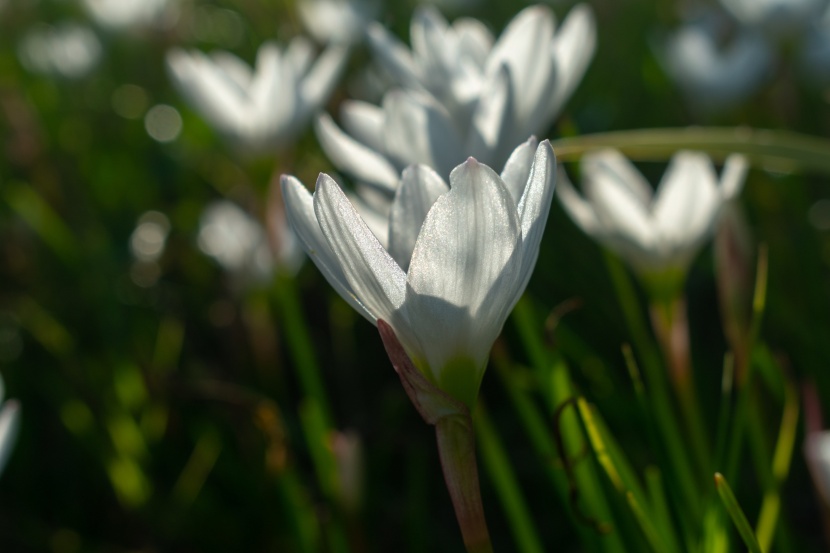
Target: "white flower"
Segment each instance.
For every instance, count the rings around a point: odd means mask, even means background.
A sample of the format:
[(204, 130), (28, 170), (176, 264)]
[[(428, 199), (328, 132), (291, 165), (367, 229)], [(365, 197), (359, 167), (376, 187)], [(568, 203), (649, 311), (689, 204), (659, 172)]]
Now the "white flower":
[(414, 165), (404, 171), (390, 215), (388, 252), (381, 244), (331, 177), (321, 173), (313, 197), (297, 179), (285, 175), (282, 185), (288, 217), (304, 247), (330, 283), (362, 315), (376, 325), (378, 318), (390, 324), (409, 356), (426, 377), (444, 391), (471, 407), (474, 403), (489, 352), (507, 316), (525, 289), (535, 264), (552, 197), (555, 180), (555, 158), (549, 142), (531, 139), (515, 150), (500, 177), (493, 170), (471, 158), (451, 171), (449, 187), (435, 171), (423, 165)]
[(160, 21), (165, 14), (171, 1), (167, 0), (83, 0), (83, 4), (87, 11), (100, 26), (115, 30), (122, 29), (129, 27), (152, 24)]
[(257, 281), (264, 281), (272, 276), (276, 263), (292, 272), (297, 270), (302, 260), (302, 251), (293, 232), (286, 228), (280, 235), (279, 254), (276, 260), (269, 244), (267, 234), (259, 223), (234, 203), (227, 201), (218, 201), (209, 205), (204, 211), (200, 219), (200, 228), (198, 236), (198, 245), (203, 252), (212, 257), (227, 271), (240, 277)]
[(830, 506), (830, 431), (809, 431), (806, 437), (804, 447), (805, 456), (812, 474), (813, 479), (820, 495), (826, 505)]
[(347, 51), (341, 47), (330, 47), (323, 52), (312, 66), (313, 54), (311, 43), (301, 37), (296, 37), (284, 51), (270, 41), (260, 46), (254, 70), (237, 57), (227, 52), (217, 51), (208, 56), (198, 51), (186, 52), (180, 49), (171, 50), (166, 58), (174, 83), (193, 106), (218, 132), (238, 147), (249, 152), (258, 153), (290, 141), (305, 127), (311, 115), (321, 107), (333, 89), (346, 61)]
[(66, 22), (53, 26), (42, 24), (29, 30), (18, 45), (18, 57), (21, 63), (27, 70), (37, 73), (72, 79), (83, 77), (96, 67), (101, 58), (102, 48), (100, 41), (91, 29), (72, 22)]
[(727, 160), (719, 183), (710, 159), (700, 152), (682, 151), (674, 155), (655, 193), (645, 179), (629, 161), (617, 151), (608, 149), (587, 155), (582, 160), (584, 200), (564, 177), (558, 189), (558, 195), (566, 211), (585, 232), (622, 257), (643, 277), (679, 273), (683, 275), (702, 244), (712, 235), (723, 204), (736, 196), (741, 190), (748, 164), (742, 156), (732, 155)]
[(460, 161), (471, 155), (491, 166), (502, 166), (514, 148), (528, 136), (545, 132), (580, 80), (593, 53), (595, 42), (594, 16), (586, 5), (573, 9), (556, 34), (553, 13), (545, 6), (533, 6), (522, 11), (510, 22), (496, 43), (482, 23), (471, 19), (460, 19), (450, 26), (435, 9), (424, 8), (417, 11), (412, 23), (411, 37), (413, 48), (412, 52), (376, 23), (369, 30), (370, 42), (378, 59), (406, 91), (397, 90), (386, 94), (381, 107), (362, 102), (348, 102), (343, 105), (342, 122), (349, 134), (340, 130), (328, 116), (322, 114), (317, 123), (317, 133), (323, 148), (336, 166), (364, 182), (394, 191), (400, 170), (413, 163), (425, 163), (445, 175)]
[(738, 104), (756, 90), (770, 71), (774, 56), (773, 50), (765, 39), (757, 33), (747, 29), (739, 30), (728, 45), (719, 47), (715, 31), (711, 22), (700, 21), (684, 26), (670, 36), (664, 45), (655, 49), (659, 59), (668, 73), (678, 84), (691, 103), (697, 107), (706, 110), (717, 110)]
[(362, 40), (367, 25), (376, 18), (379, 8), (378, 0), (300, 0), (297, 4), (298, 13), (306, 29), (319, 43), (353, 43)]
[(20, 407), (18, 401), (10, 400), (2, 403), (4, 396), (4, 387), (2, 379), (0, 377), (0, 472), (1, 474), (9, 457), (18, 432)]
[(789, 33), (798, 32), (820, 16), (828, 5), (828, 0), (720, 0), (721, 4), (734, 15), (736, 19), (744, 25), (760, 27), (776, 33)]

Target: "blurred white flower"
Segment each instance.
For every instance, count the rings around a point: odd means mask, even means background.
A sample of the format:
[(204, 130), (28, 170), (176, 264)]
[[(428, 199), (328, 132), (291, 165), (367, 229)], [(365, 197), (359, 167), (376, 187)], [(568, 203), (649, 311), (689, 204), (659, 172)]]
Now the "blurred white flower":
[(719, 182), (711, 161), (706, 155), (698, 152), (682, 151), (674, 155), (656, 191), (652, 194), (652, 188), (635, 167), (619, 151), (608, 149), (586, 155), (581, 162), (584, 200), (563, 175), (557, 193), (565, 209), (580, 228), (625, 260), (641, 277), (664, 276), (671, 274), (683, 275), (701, 246), (713, 233), (724, 203), (736, 197), (742, 188), (748, 164), (743, 156), (733, 155), (727, 159)]
[(658, 59), (672, 79), (677, 83), (691, 104), (706, 111), (725, 109), (739, 103), (756, 91), (770, 71), (775, 55), (772, 48), (763, 36), (749, 29), (739, 29), (728, 45), (720, 47), (713, 21), (702, 20), (688, 24), (671, 34), (666, 41), (655, 49)]
[(777, 33), (789, 34), (799, 32), (812, 22), (819, 18), (828, 5), (828, 0), (720, 0), (721, 4), (741, 23), (745, 25), (759, 27)]
[(52, 26), (41, 23), (30, 29), (19, 42), (17, 51), (19, 60), (24, 67), (31, 72), (70, 79), (83, 77), (96, 67), (101, 58), (102, 48), (100, 41), (91, 29), (73, 22), (65, 22)]
[(379, 11), (379, 2), (375, 0), (300, 0), (297, 4), (297, 9), (304, 26), (313, 37), (320, 43), (353, 43), (362, 41), (367, 25), (376, 18)]
[(83, 5), (94, 21), (103, 27), (116, 30), (137, 26), (141, 26), (161, 22), (165, 15), (169, 13), (171, 4), (176, 3), (169, 0), (82, 0)]
[(328, 175), (320, 174), (313, 197), (297, 179), (285, 175), (282, 185), (287, 215), (306, 251), (330, 283), (348, 303), (375, 325), (379, 318), (390, 325), (413, 362), (432, 383), (471, 408), (474, 404), (489, 352), (506, 319), (526, 287), (537, 258), (555, 184), (555, 157), (548, 141), (538, 144), (534, 138), (518, 147), (501, 176), (472, 157), (449, 173), (450, 186), (432, 168), (415, 164), (404, 171), (389, 218), (389, 250), (383, 247), (335, 182)]
[(0, 472), (1, 474), (11, 453), (18, 432), (20, 412), (20, 406), (18, 402), (14, 400), (9, 400), (3, 403), (4, 395), (4, 385), (1, 377), (0, 380)]
[(328, 98), (336, 83), (345, 64), (348, 49), (331, 45), (313, 62), (313, 48), (307, 39), (296, 37), (284, 51), (271, 41), (263, 44), (258, 51), (256, 65), (253, 70), (235, 55), (222, 51), (213, 52), (210, 56), (198, 51), (171, 50), (167, 57), (168, 66), (175, 85), (201, 115), (224, 137), (241, 150), (250, 153), (261, 153), (291, 141), (303, 130), (310, 117)]
[(279, 258), (275, 260), (265, 231), (258, 221), (232, 202), (221, 200), (213, 203), (206, 208), (200, 219), (200, 228), (198, 236), (198, 245), (203, 252), (216, 260), (226, 271), (243, 279), (262, 283), (271, 277), (277, 264), (291, 271), (296, 271), (301, 261), (302, 250), (292, 233), (286, 228), (282, 236)]
[[(535, 5), (523, 10), (512, 19), (496, 43), (482, 22), (468, 18), (460, 18), (451, 25), (432, 7), (422, 7), (417, 10), (410, 25), (411, 51), (380, 24), (371, 24), (369, 31), (369, 41), (376, 58), (400, 86), (412, 92), (405, 95), (400, 93), (382, 108), (362, 104), (344, 116), (351, 120), (344, 123), (354, 135), (354, 140), (341, 133), (331, 132), (323, 140), (329, 155), (336, 160), (343, 157), (343, 149), (360, 150), (345, 143), (360, 143), (394, 159), (396, 172), (411, 163), (428, 163), (444, 174), (469, 154), (490, 165), (502, 165), (512, 150), (528, 136), (545, 132), (581, 79), (594, 52), (596, 36), (593, 14), (586, 4), (573, 9), (557, 31), (553, 14), (547, 6)], [(414, 145), (412, 149), (400, 147), (401, 134)]]

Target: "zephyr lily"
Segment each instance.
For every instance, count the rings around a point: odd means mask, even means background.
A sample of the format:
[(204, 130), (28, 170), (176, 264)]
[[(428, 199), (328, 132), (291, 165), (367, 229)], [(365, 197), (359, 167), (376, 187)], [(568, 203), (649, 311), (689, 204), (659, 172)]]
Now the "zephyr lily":
[(4, 391), (4, 387), (2, 379), (0, 378), (0, 410), (0, 472), (1, 474), (9, 457), (17, 435), (19, 420), (20, 406), (18, 402), (14, 400), (7, 401), (3, 405)]
[(187, 52), (180, 49), (174, 49), (168, 53), (167, 60), (173, 82), (194, 107), (219, 133), (243, 150), (258, 153), (290, 141), (303, 129), (310, 117), (327, 100), (345, 64), (347, 53), (345, 48), (332, 46), (326, 49), (312, 65), (313, 47), (307, 39), (296, 37), (285, 50), (268, 41), (259, 48), (254, 70), (233, 54), (221, 51), (213, 52), (210, 56), (198, 51)]
[(712, 235), (723, 204), (736, 197), (742, 188), (747, 166), (745, 158), (735, 154), (728, 158), (719, 182), (710, 159), (701, 152), (681, 151), (674, 155), (655, 193), (646, 180), (628, 160), (616, 150), (607, 149), (586, 155), (582, 161), (584, 199), (564, 177), (558, 189), (558, 195), (566, 211), (583, 230), (627, 261), (645, 281), (668, 277), (676, 284), (681, 284), (687, 268), (704, 241)]
[(727, 46), (719, 48), (715, 30), (711, 21), (699, 21), (687, 25), (670, 35), (665, 44), (655, 49), (659, 59), (668, 73), (679, 86), (691, 103), (704, 110), (715, 110), (736, 105), (755, 91), (769, 72), (775, 54), (767, 41), (758, 33), (748, 29), (741, 29)]
[(100, 60), (103, 49), (98, 38), (90, 28), (71, 22), (65, 22), (53, 26), (42, 24), (28, 30), (18, 45), (18, 57), (22, 65), (31, 72), (70, 79), (82, 78), (96, 67)]
[(99, 25), (110, 29), (117, 30), (135, 26), (145, 25), (160, 22), (170, 6), (171, 0), (83, 0), (83, 4), (87, 11)]
[(479, 21), (462, 18), (450, 26), (434, 8), (420, 8), (412, 21), (412, 53), (378, 24), (370, 26), (369, 37), (377, 58), (405, 91), (398, 90), (387, 93), (381, 107), (363, 102), (344, 103), (342, 120), (348, 134), (337, 127), (325, 114), (318, 120), (317, 133), (323, 147), (335, 166), (363, 181), (394, 191), (401, 169), (413, 163), (429, 164), (441, 174), (448, 174), (459, 160), (471, 155), (489, 166), (502, 166), (514, 148), (528, 136), (545, 132), (580, 80), (593, 53), (595, 42), (594, 19), (589, 7), (582, 5), (572, 10), (556, 34), (553, 14), (548, 7), (536, 5), (523, 10), (510, 22), (497, 42)]
[(376, 18), (379, 10), (379, 3), (375, 0), (302, 0), (297, 3), (298, 13), (306, 29), (319, 43), (352, 43), (361, 41), (370, 22)]
[(404, 171), (390, 214), (388, 250), (384, 248), (334, 181), (328, 175), (320, 174), (313, 197), (297, 179), (285, 175), (282, 184), (288, 218), (310, 256), (334, 288), (360, 313), (375, 325), (380, 318), (391, 325), (406, 351), (426, 378), (446, 393), (470, 406), (474, 405), (490, 348), (505, 320), (525, 288), (535, 264), (555, 182), (553, 152), (547, 140), (537, 146), (533, 138), (516, 149), (501, 176), (471, 157), (451, 172), (449, 187), (437, 173), (424, 165), (414, 165)]
[(820, 17), (830, 3), (826, 0), (720, 0), (721, 5), (729, 11), (740, 22), (745, 25), (760, 27), (778, 33), (788, 33), (797, 32), (807, 27), (811, 22)]

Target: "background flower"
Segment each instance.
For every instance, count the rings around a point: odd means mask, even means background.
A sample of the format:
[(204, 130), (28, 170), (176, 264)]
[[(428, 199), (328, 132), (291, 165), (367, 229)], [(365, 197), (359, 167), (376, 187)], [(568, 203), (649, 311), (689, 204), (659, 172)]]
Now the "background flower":
[(241, 150), (256, 153), (261, 153), (293, 139), (302, 131), (310, 116), (321, 107), (336, 84), (345, 62), (347, 53), (342, 47), (329, 47), (313, 63), (313, 49), (306, 39), (298, 37), (284, 50), (271, 42), (264, 43), (259, 49), (254, 70), (232, 54), (219, 50), (209, 56), (197, 51), (171, 50), (167, 57), (168, 67), (174, 84), (200, 114), (222, 135)]

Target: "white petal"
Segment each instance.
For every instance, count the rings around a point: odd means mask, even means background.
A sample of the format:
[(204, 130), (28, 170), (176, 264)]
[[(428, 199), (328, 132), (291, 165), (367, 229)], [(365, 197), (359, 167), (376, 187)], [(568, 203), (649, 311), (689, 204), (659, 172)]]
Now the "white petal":
[(738, 196), (743, 187), (746, 175), (748, 171), (748, 161), (745, 156), (738, 154), (732, 154), (726, 160), (720, 179), (720, 191), (724, 200), (730, 200)]
[(291, 176), (283, 175), (281, 179), (281, 185), (287, 219), (309, 256), (333, 288), (359, 313), (374, 324), (375, 318), (366, 308), (355, 295), (344, 274), (339, 261), (331, 249), (327, 240), (323, 234), (314, 212), (312, 196), (299, 180)]
[(264, 143), (280, 134), (290, 132), (300, 98), (297, 94), (297, 81), (278, 47), (272, 43), (265, 43), (258, 51), (255, 73), (250, 85), (249, 94), (252, 110), (245, 119), (243, 136), (261, 138)]
[(440, 384), (440, 372), (452, 359), (469, 358), (483, 369), (492, 344), (501, 330), (511, 304), (519, 275), (516, 257), (521, 240), (519, 222), (515, 204), (496, 173), (471, 158), (450, 174), (450, 191), (439, 198), (429, 212), (415, 246), (409, 270), (406, 309), (413, 331), (419, 338), (426, 361)]
[(250, 66), (234, 54), (222, 50), (212, 52), (210, 56), (216, 65), (242, 90), (247, 89), (250, 85), (254, 74)]
[(551, 47), (551, 53), (556, 69), (556, 78), (554, 87), (550, 95), (546, 114), (541, 118), (546, 120), (547, 125), (556, 116), (581, 80), (593, 56), (596, 45), (596, 25), (593, 13), (589, 6), (585, 4), (580, 4), (571, 10), (558, 31)]
[(406, 291), (406, 275), (382, 246), (336, 183), (324, 173), (318, 178), (314, 199), (314, 208), (321, 228), (340, 264), (352, 289), (361, 302), (375, 318), (381, 318), (394, 326), (399, 317), (397, 312), (403, 303)]
[(389, 222), (389, 252), (404, 271), (408, 270), (415, 243), (428, 212), (439, 196), (448, 191), (449, 187), (437, 173), (428, 166), (417, 164), (409, 167), (403, 171), (401, 182), (392, 205)]
[(628, 189), (643, 206), (649, 205), (652, 200), (652, 189), (650, 185), (642, 175), (625, 156), (615, 149), (605, 149), (587, 154), (582, 159), (581, 165), (586, 181), (607, 180), (613, 180)]
[(469, 59), (478, 67), (482, 69), (493, 46), (493, 36), (487, 28), (481, 21), (471, 18), (459, 18), (453, 23), (452, 27), (458, 40), (458, 53), (459, 59)]
[[(634, 188), (618, 172), (607, 170), (614, 168), (606, 164), (594, 163), (590, 161), (583, 161), (584, 171), (584, 179), (583, 190), (587, 199), (593, 205), (596, 218), (603, 230), (603, 234), (645, 250), (653, 250), (656, 246), (656, 230), (647, 206), (636, 193)], [(637, 171), (632, 166), (630, 170)]]
[(387, 190), (393, 192), (397, 185), (399, 176), (395, 167), (380, 154), (358, 142), (340, 130), (328, 114), (323, 113), (315, 121), (315, 131), (321, 146), (334, 165), (358, 179)]
[(368, 42), (374, 54), (376, 60), (393, 78), (399, 85), (409, 88), (421, 89), (420, 83), (421, 75), (408, 49), (395, 37), (380, 24), (373, 21), (368, 30)]
[(306, 74), (314, 58), (314, 48), (311, 42), (303, 36), (296, 36), (290, 42), (286, 50), (285, 55), (286, 60), (292, 69), (293, 74), (297, 80)]
[(721, 202), (717, 187), (717, 178), (710, 159), (706, 155), (699, 152), (681, 151), (674, 155), (662, 179), (655, 196), (653, 210), (653, 214), (662, 243), (673, 246), (674, 250), (685, 250), (689, 255), (711, 230)]
[(383, 137), (384, 114), (382, 109), (375, 105), (365, 102), (353, 100), (346, 100), (341, 104), (340, 113), (340, 120), (346, 132), (370, 148), (378, 152), (383, 152), (385, 148)]
[(20, 405), (17, 401), (11, 400), (5, 403), (0, 411), (0, 471), (1, 473), (10, 455), (18, 433), (20, 413)]
[(556, 162), (554, 153), (549, 141), (544, 139), (537, 147), (524, 192), (518, 205), (518, 211), (522, 234), (521, 255), (520, 286), (515, 290), (516, 295), (510, 309), (515, 305), (528, 283), (539, 254), (539, 248), (548, 217), (556, 181)]
[(233, 132), (239, 128), (240, 122), (245, 120), (247, 115), (242, 105), (245, 94), (228, 74), (221, 70), (206, 56), (200, 52), (188, 53), (178, 49), (173, 49), (167, 55), (168, 66), (175, 85), (199, 113), (221, 132)]
[(519, 145), (512, 153), (505, 164), (502, 172), (501, 177), (511, 194), (511, 196), (518, 205), (527, 184), (538, 145), (538, 140), (532, 135), (527, 141)]
[(416, 64), (420, 65), (426, 79), (435, 78), (435, 71), (443, 72), (446, 66), (444, 61), (447, 57), (456, 58), (455, 52), (445, 52), (444, 49), (452, 46), (446, 38), (448, 27), (448, 23), (434, 6), (422, 6), (417, 7), (411, 21), (410, 32), (410, 41)]
[(383, 105), (387, 118), (385, 128), (385, 139), (389, 156), (400, 166), (404, 167), (414, 163), (422, 163), (432, 167), (441, 174), (447, 174), (464, 157), (460, 146), (461, 142), (446, 111), (433, 99), (425, 94), (407, 93), (403, 91), (392, 91), (385, 96)]
[(584, 200), (572, 185), (564, 169), (560, 167), (558, 178), (558, 184), (556, 188), (557, 195), (564, 208), (576, 225), (580, 227), (586, 234), (596, 237), (598, 233), (602, 231), (601, 227), (591, 204)]
[(515, 139), (516, 144), (526, 136), (545, 130), (544, 128), (539, 129), (540, 122), (533, 119), (533, 115), (539, 110), (540, 106), (547, 106), (555, 76), (555, 69), (549, 57), (549, 47), (553, 37), (554, 23), (553, 15), (547, 6), (535, 5), (524, 9), (512, 19), (503, 32), (495, 46), (488, 60), (487, 73), (492, 74), (502, 65), (506, 65), (510, 73), (511, 91), (514, 101), (513, 109), (515, 118), (512, 122), (519, 137), (511, 134), (511, 140)]
[(354, 192), (346, 192), (347, 196), (364, 221), (384, 248), (388, 250), (389, 220), (392, 198), (385, 190), (381, 190), (374, 186), (363, 183), (356, 183)]
[(501, 66), (499, 70), (492, 74), (484, 86), (473, 114), (472, 126), (468, 140), (467, 152), (471, 155), (490, 160), (497, 165), (501, 164), (501, 156), (508, 153), (500, 151), (503, 143), (503, 129), (513, 122), (509, 120), (513, 115), (513, 99), (510, 84), (510, 77), (506, 66)]
[(327, 100), (338, 81), (345, 67), (349, 52), (349, 47), (341, 45), (331, 45), (320, 55), (303, 80), (300, 89), (300, 99), (307, 115), (319, 110)]

